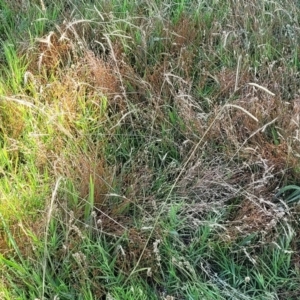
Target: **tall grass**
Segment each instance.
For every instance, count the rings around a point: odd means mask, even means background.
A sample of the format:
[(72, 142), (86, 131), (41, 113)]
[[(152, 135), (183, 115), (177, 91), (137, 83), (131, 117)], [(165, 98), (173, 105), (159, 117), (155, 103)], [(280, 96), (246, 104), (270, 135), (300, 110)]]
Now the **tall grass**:
[(0, 250), (0, 299), (290, 299), (299, 298), (299, 224), (298, 185), (299, 129), (298, 52), (299, 8), (294, 1), (185, 1), (57, 1), (16, 2), (0, 0), (0, 38), (3, 46), (0, 55)]

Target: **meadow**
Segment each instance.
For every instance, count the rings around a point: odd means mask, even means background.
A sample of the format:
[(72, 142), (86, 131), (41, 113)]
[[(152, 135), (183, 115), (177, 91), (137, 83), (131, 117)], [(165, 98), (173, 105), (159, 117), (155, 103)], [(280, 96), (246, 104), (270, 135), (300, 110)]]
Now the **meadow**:
[(164, 0), (85, 0), (0, 0), (0, 299), (11, 300), (41, 299), (172, 300), (201, 299), (212, 300), (292, 300), (300, 299), (300, 136), (300, 2), (292, 0), (273, 1), (269, 0)]

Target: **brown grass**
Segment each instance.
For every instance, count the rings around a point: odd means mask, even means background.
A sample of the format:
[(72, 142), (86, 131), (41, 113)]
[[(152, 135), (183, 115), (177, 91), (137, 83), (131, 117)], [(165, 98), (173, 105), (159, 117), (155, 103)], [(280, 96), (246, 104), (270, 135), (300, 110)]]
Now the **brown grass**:
[[(50, 167), (53, 175), (62, 175), (72, 180), (79, 193), (80, 207), (74, 214), (79, 224), (83, 217), (83, 208), (90, 194), (90, 182), (94, 182), (95, 221), (93, 235), (104, 234), (111, 239), (125, 237), (120, 250), (116, 254), (118, 271), (128, 274), (141, 262), (140, 268), (152, 265), (154, 272), (157, 268), (151, 243), (147, 244), (148, 234), (135, 228), (133, 220), (135, 212), (143, 217), (144, 224), (153, 223), (153, 214), (157, 214), (156, 205), (162, 201), (150, 192), (157, 175), (150, 150), (152, 141), (162, 140), (162, 124), (167, 128), (165, 132), (174, 131), (174, 147), (180, 154), (178, 169), (164, 169), (165, 180), (162, 185), (171, 185), (178, 174), (182, 171), (174, 192), (186, 202), (180, 214), (187, 228), (196, 230), (208, 214), (221, 214), (228, 208), (228, 215), (222, 225), (221, 238), (233, 243), (251, 234), (259, 234), (262, 242), (268, 243), (278, 237), (276, 227), (286, 216), (293, 221), (297, 208), (286, 208), (283, 215), (274, 201), (274, 193), (289, 180), (299, 179), (296, 169), (299, 155), (299, 123), (300, 101), (297, 95), (298, 78), (296, 73), (287, 69), (284, 59), (271, 61), (260, 59), (255, 70), (250, 64), (246, 42), (249, 37), (242, 34), (240, 28), (258, 31), (259, 25), (254, 15), (261, 8), (259, 0), (255, 4), (242, 1), (231, 7), (233, 25), (227, 26), (214, 19), (208, 29), (206, 21), (200, 20), (191, 28), (189, 16), (185, 15), (176, 24), (163, 22), (161, 37), (164, 41), (162, 53), (148, 62), (147, 57), (150, 46), (144, 41), (139, 45), (131, 45), (133, 49), (128, 58), (124, 56), (122, 43), (116, 41), (110, 50), (114, 55), (100, 54), (88, 48), (84, 34), (86, 26), (65, 24), (37, 41), (35, 47), (27, 52), (27, 59), (31, 62), (27, 71), (30, 79), (25, 87), (33, 102), (52, 114), (59, 112), (64, 118), (53, 118), (51, 125), (58, 134), (45, 144), (41, 138), (36, 138), (40, 150), (36, 157), (39, 168)], [(119, 127), (135, 135), (142, 134), (145, 141), (136, 154), (125, 162), (116, 161), (116, 166), (110, 166), (105, 157), (105, 143), (85, 138), (78, 127), (82, 102), (98, 116), (97, 124), (105, 124), (108, 142), (118, 141), (114, 135)], [(2, 117), (9, 125), (0, 127), (7, 135), (17, 138), (24, 128), (24, 123), (8, 117), (10, 113)], [(185, 131), (168, 121), (168, 107), (175, 108), (185, 127)], [(278, 21), (274, 15), (274, 22), (265, 28), (267, 32), (255, 37), (261, 45), (265, 44), (266, 38)], [(70, 250), (76, 251), (81, 239), (75, 234), (70, 237)], [(178, 170), (189, 158), (198, 141), (202, 141), (184, 170)], [(108, 99), (108, 113), (103, 113), (100, 106), (104, 96)], [(218, 46), (224, 45), (224, 57), (232, 62), (224, 61), (219, 57)], [(254, 83), (271, 91), (274, 96), (248, 83)], [(76, 145), (75, 151), (67, 153), (70, 140)], [(144, 29), (151, 28), (151, 20), (144, 20)], [(94, 276), (102, 276), (101, 270), (92, 270)], [(142, 33), (145, 40), (151, 37), (150, 31)], [(100, 298), (104, 292), (101, 286), (96, 293)], [(67, 216), (71, 208), (63, 204)], [(299, 264), (299, 258), (295, 253), (294, 258), (295, 264)], [(74, 272), (80, 271), (78, 265), (73, 264)], [(163, 233), (154, 231), (153, 239)], [(205, 97), (197, 91), (207, 91)], [(129, 102), (134, 108), (129, 112)], [(295, 243), (294, 248), (299, 250), (299, 245)]]

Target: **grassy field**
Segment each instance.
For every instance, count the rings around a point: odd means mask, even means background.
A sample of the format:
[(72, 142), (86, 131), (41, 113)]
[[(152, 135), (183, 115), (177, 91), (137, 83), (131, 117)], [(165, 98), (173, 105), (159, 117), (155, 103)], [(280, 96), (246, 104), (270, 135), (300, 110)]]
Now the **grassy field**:
[(300, 136), (300, 2), (292, 0), (273, 1), (267, 0), (240, 1), (150, 0), (85, 0), (0, 0), (0, 222), (0, 299), (103, 299), (110, 300), (149, 299), (178, 300), (192, 299), (285, 300), (300, 299)]

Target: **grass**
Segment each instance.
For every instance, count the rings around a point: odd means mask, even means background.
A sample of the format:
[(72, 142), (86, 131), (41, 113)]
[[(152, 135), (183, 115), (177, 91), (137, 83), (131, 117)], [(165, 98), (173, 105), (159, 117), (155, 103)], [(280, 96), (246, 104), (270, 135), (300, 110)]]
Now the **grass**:
[(299, 6), (292, 1), (205, 1), (97, 1), (35, 1), (31, 3), (0, 0), (0, 37), (2, 46), (0, 72), (0, 299), (169, 299), (299, 299), (299, 253), (299, 103), (298, 82)]

